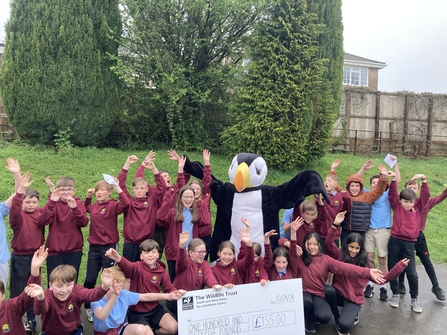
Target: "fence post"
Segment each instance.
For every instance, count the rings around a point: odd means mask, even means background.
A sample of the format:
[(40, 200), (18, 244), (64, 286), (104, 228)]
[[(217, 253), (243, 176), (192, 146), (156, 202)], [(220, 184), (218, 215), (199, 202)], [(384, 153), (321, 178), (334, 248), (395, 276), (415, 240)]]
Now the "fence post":
[[(377, 144), (376, 144), (379, 138), (380, 120), (380, 92), (377, 92), (376, 95), (376, 102), (374, 126), (374, 145), (373, 150), (376, 151), (377, 149)], [(379, 151), (380, 153), (380, 148)]]
[(408, 125), (409, 119), (408, 121), (409, 115), (409, 97), (407, 93), (405, 96), (404, 119), (403, 135), (402, 140), (402, 154), (405, 155), (405, 145), (408, 132)]
[(354, 146), (354, 156), (356, 156), (357, 140), (357, 136), (358, 130), (355, 130)]
[(428, 157), (430, 153), (432, 136), (433, 120), (433, 98), (432, 94), (429, 98), (428, 109), (427, 132), (425, 156)]
[(382, 145), (382, 132), (380, 132), (379, 135), (379, 146), (378, 151), (379, 155), (381, 153)]

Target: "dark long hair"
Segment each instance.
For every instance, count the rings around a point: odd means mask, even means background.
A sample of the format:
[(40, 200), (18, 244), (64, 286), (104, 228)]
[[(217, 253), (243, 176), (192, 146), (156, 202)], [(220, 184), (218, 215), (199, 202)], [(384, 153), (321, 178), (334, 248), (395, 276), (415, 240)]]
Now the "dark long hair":
[[(341, 251), (342, 257), (342, 262), (347, 263), (353, 264), (362, 267), (368, 267), (368, 261), (366, 251), (364, 245), (364, 240), (360, 234), (356, 233), (350, 233), (344, 241), (342, 245)], [(360, 246), (360, 250), (358, 254), (353, 258), (350, 256), (349, 251), (348, 244), (355, 242)]]
[(306, 247), (306, 244), (309, 239), (313, 237), (315, 238), (319, 246), (319, 254), (323, 253), (322, 252), (322, 244), (323, 246), (322, 240), (319, 234), (315, 232), (310, 232), (305, 235), (303, 242), (303, 250), (302, 259), (305, 265), (305, 266), (309, 266), (312, 262), (312, 255), (309, 254)]

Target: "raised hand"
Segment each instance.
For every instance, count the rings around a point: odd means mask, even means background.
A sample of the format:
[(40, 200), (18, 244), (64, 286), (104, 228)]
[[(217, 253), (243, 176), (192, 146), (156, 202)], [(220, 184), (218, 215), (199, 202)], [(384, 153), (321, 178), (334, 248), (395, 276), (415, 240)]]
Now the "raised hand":
[(72, 209), (77, 207), (77, 205), (76, 200), (71, 196), (69, 196), (65, 198), (65, 200), (69, 207), (72, 208)]
[(337, 225), (339, 225), (343, 222), (345, 217), (346, 211), (341, 212), (337, 213), (336, 217), (335, 218), (333, 223)]
[(27, 188), (33, 184), (34, 180), (28, 180), (30, 179), (32, 175), (30, 172), (25, 172), (21, 177), (19, 188), (23, 191)]
[(172, 149), (168, 150), (168, 155), (171, 161), (172, 160), (178, 161), (182, 158), (177, 154), (176, 150)]
[(203, 155), (204, 165), (210, 165), (210, 151), (206, 149), (203, 150)]
[(301, 217), (297, 217), (294, 221), (292, 221), (290, 225), (291, 231), (296, 233), (297, 230), (303, 225), (304, 221), (305, 220)]
[(127, 161), (126, 159), (126, 163), (133, 164), (137, 162), (138, 161), (138, 157), (134, 155), (130, 155), (132, 156), (128, 156)]
[(364, 169), (362, 170), (366, 170), (365, 171), (373, 168), (374, 166), (372, 165), (373, 161), (372, 159), (368, 160), (364, 163), (364, 164), (362, 168)]
[(7, 170), (14, 174), (16, 173), (20, 173), (20, 166), (17, 160), (15, 160), (12, 158), (7, 158), (6, 161), (7, 165), (5, 167)]
[(383, 164), (379, 164), (378, 167), (380, 174), (386, 177), (388, 177), (388, 172), (386, 168)]
[(86, 194), (86, 198), (91, 198), (95, 193), (95, 189), (93, 188), (89, 188), (91, 189), (88, 189)]
[[(44, 296), (44, 292), (41, 286), (40, 286), (36, 284), (32, 283), (25, 287), (24, 291), (29, 297), (36, 298), (36, 296), (41, 301)], [(40, 299), (39, 298), (40, 296)]]
[(179, 234), (179, 244), (184, 247), (189, 240), (190, 239), (190, 235), (188, 231), (184, 231)]
[(335, 159), (333, 163), (332, 163), (330, 171), (336, 171), (337, 168), (340, 164), (340, 159), (336, 159), (336, 161)]
[(115, 261), (115, 262), (119, 262), (121, 259), (121, 257), (115, 249), (111, 248), (105, 253), (105, 257), (106, 256), (111, 259)]
[(241, 217), (241, 222), (245, 225), (246, 229), (245, 229), (249, 234), (250, 232), (250, 228), (251, 228), (250, 224), (246, 218), (245, 217)]
[(155, 159), (156, 154), (152, 149), (146, 156), (143, 161), (151, 161)]
[(415, 174), (411, 179), (411, 180), (422, 179), (420, 180), (425, 180), (426, 178), (427, 177), (423, 174)]
[(240, 238), (242, 242), (243, 242), (248, 246), (252, 246), (252, 244), (250, 236), (250, 232), (245, 229), (241, 228), (238, 230), (239, 236)]
[(183, 172), (184, 167), (186, 162), (186, 156), (183, 156), (179, 158), (178, 163), (178, 172)]
[(109, 268), (105, 268), (107, 269), (104, 269), (101, 275), (101, 282), (104, 290), (108, 290), (110, 287), (112, 283), (114, 278), (114, 274), (112, 270)]
[(111, 285), (109, 291), (110, 289), (111, 293), (117, 296), (121, 293), (123, 285), (122, 282), (114, 280), (113, 281)]
[(155, 169), (155, 165), (153, 161), (151, 160), (146, 160), (142, 162), (142, 165), (147, 169), (151, 170)]
[(48, 248), (46, 248), (42, 245), (43, 246), (40, 246), (38, 250), (36, 250), (33, 256), (31, 263), (31, 268), (40, 269), (41, 267), (44, 263), (48, 256)]
[(50, 178), (50, 176), (47, 176), (45, 179), (46, 184), (49, 186), (50, 192), (53, 192), (55, 188), (55, 187)]
[(276, 231), (276, 230), (273, 229), (269, 231), (264, 234), (264, 244), (270, 244), (270, 239), (269, 239), (271, 236), (278, 235)]
[(57, 189), (52, 191), (51, 190), (51, 194), (50, 198), (51, 200), (56, 202), (60, 199), (61, 193), (59, 189)]

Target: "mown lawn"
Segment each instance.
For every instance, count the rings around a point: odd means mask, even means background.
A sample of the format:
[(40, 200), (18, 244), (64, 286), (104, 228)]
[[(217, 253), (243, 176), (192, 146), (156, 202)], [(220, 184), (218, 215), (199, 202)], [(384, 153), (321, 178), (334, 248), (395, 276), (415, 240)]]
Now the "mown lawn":
[[(103, 172), (117, 176), (128, 155), (135, 155), (143, 160), (149, 150), (123, 150), (107, 148), (103, 149), (89, 148), (74, 148), (70, 155), (59, 155), (54, 149), (39, 146), (35, 147), (0, 142), (1, 158), (4, 163), (7, 157), (12, 157), (18, 160), (21, 166), (22, 173), (29, 171), (33, 174), (32, 178), (34, 182), (33, 187), (41, 193), (40, 206), (45, 203), (48, 192), (48, 188), (44, 180), (46, 176), (50, 176), (54, 183), (59, 177), (66, 175), (72, 177), (76, 182), (76, 195), (84, 199), (87, 189), (93, 187), (97, 181), (101, 180)], [(341, 163), (338, 169), (340, 183), (344, 188), (344, 181), (349, 174), (356, 173), (367, 159), (373, 159), (375, 165), (383, 163), (384, 154), (380, 156), (364, 157), (338, 153), (328, 155), (308, 166), (286, 172), (269, 169), (265, 185), (278, 185), (287, 181), (304, 169), (313, 169), (317, 171), (324, 177), (334, 159), (339, 158)], [(432, 197), (440, 194), (447, 186), (446, 159), (437, 157), (422, 159), (409, 159), (402, 157), (397, 157), (403, 182), (417, 173), (424, 173), (427, 177)], [(445, 251), (447, 236), (447, 202), (443, 202), (435, 207), (430, 213), (425, 233), (427, 238), (432, 260), (436, 262), (447, 262), (447, 255)], [(222, 181), (228, 181), (228, 169), (232, 158), (211, 154), (211, 167), (214, 175)], [(170, 161), (167, 155), (167, 148), (151, 148), (157, 152), (155, 163), (158, 169), (167, 169), (175, 180), (177, 168), (176, 162)], [(0, 169), (0, 199), (5, 199), (12, 194), (14, 186), (12, 175), (5, 169)], [(82, 284), (85, 276), (85, 269), (88, 247), (87, 237), (88, 231), (88, 226), (84, 231), (85, 240), (83, 264), (79, 277), (79, 283)], [(202, 160), (201, 152), (179, 152), (179, 154), (187, 154), (191, 160)], [(369, 185), (369, 177), (378, 172), (375, 167), (364, 175), (365, 182)], [(130, 188), (131, 179), (137, 167), (137, 162), (129, 171), (128, 187)], [(6, 220), (9, 242), (13, 236)], [(148, 173), (148, 179), (152, 184), (154, 179)], [(212, 203), (212, 213), (214, 218), (215, 207)], [(120, 218), (120, 226), (123, 218)]]

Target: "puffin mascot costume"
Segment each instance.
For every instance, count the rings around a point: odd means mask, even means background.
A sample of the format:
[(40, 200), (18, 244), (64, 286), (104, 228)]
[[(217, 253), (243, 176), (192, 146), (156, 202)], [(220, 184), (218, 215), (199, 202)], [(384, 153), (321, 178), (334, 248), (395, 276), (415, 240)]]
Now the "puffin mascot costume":
[[(330, 202), (321, 177), (316, 171), (310, 170), (303, 171), (287, 182), (279, 186), (263, 186), (267, 173), (267, 166), (265, 161), (261, 156), (251, 153), (239, 153), (233, 159), (228, 173), (230, 182), (224, 183), (213, 176), (213, 180), (210, 186), (212, 198), (217, 207), (217, 211), (211, 244), (210, 257), (211, 261), (216, 260), (219, 245), (222, 241), (229, 240), (234, 244), (237, 256), (240, 246), (240, 241), (237, 229), (245, 227), (241, 222), (241, 217), (247, 218), (251, 225), (250, 232), (252, 241), (258, 242), (264, 247), (264, 233), (273, 229), (279, 231), (279, 210), (291, 208), (305, 200), (305, 196), (321, 193), (329, 204)], [(199, 179), (203, 178), (203, 165), (199, 162), (191, 162), (188, 158), (185, 164), (184, 171)], [(271, 239), (272, 249), (278, 246), (278, 235)]]

